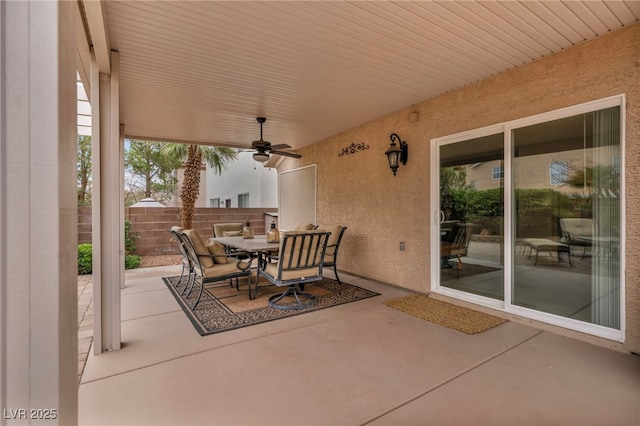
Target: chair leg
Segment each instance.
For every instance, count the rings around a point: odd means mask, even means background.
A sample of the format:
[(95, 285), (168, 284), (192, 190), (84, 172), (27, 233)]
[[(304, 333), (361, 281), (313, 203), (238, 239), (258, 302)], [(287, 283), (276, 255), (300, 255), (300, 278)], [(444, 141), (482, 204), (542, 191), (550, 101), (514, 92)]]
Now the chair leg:
[(181, 273), (180, 277), (175, 285), (176, 290), (180, 285), (184, 276), (185, 269), (185, 265), (183, 264)]
[[(185, 298), (185, 299), (189, 297), (189, 296), (193, 290), (196, 282), (197, 280), (197, 274), (193, 273), (191, 274), (193, 278), (191, 281), (191, 283), (188, 288), (185, 288), (184, 292), (183, 290), (183, 295)], [(186, 295), (185, 293), (186, 291)]]
[[(316, 298), (313, 294), (297, 290), (295, 285), (291, 285), (287, 290), (280, 294), (273, 295), (269, 299), (269, 304), (272, 308), (286, 310), (296, 310), (314, 306), (316, 303)], [(296, 299), (296, 304), (281, 304), (277, 303), (288, 296), (292, 296)]]
[(191, 309), (194, 310), (199, 303), (200, 300), (203, 292), (204, 284), (204, 280), (203, 277), (200, 281), (200, 286), (196, 300)]
[(189, 294), (191, 292), (190, 288), (192, 288), (193, 284), (194, 279), (195, 281), (195, 275), (192, 270), (191, 272), (190, 270), (188, 277), (187, 276), (187, 281), (185, 284), (185, 286), (181, 294), (183, 297), (188, 290)]
[(257, 296), (258, 286), (259, 286), (260, 274), (259, 270), (260, 269), (256, 270), (256, 276), (254, 289), (252, 291), (251, 280), (251, 275), (248, 276), (248, 291), (250, 300), (254, 300)]
[(457, 255), (458, 262), (456, 266), (456, 271), (457, 277), (459, 280), (460, 276), (460, 273), (463, 269), (463, 263), (461, 259), (461, 255)]
[[(572, 267), (574, 266), (572, 260), (570, 252), (570, 248), (568, 251), (566, 251), (571, 268)], [(560, 256), (560, 253), (557, 254)]]
[(339, 277), (337, 270), (337, 265), (334, 264), (334, 272), (336, 279), (338, 282), (338, 283), (342, 284)]

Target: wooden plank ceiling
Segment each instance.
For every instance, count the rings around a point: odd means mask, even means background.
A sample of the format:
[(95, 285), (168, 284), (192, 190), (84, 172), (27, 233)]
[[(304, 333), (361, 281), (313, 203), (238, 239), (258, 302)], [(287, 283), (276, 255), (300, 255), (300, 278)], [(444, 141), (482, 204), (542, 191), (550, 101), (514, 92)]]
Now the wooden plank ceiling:
[(531, 62), (606, 33), (636, 23), (640, 17), (640, 1), (476, 1), (403, 1), (397, 2), (341, 1), (228, 1), (106, 1), (107, 30), (111, 48), (120, 52), (121, 94), (121, 114), (127, 136), (139, 138), (243, 146), (260, 137), (256, 116), (267, 116), (263, 138), (275, 144), (286, 143), (297, 149), (400, 109)]

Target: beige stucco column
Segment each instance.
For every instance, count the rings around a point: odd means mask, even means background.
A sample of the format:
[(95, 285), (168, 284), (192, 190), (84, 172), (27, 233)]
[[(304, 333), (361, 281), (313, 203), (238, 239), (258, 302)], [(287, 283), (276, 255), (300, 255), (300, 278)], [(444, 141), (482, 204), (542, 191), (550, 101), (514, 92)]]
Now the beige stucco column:
[(94, 335), (93, 352), (96, 354), (121, 349), (120, 308), (120, 289), (124, 282), (124, 206), (123, 181), (124, 177), (123, 142), (119, 120), (119, 56), (117, 52), (110, 52), (109, 74), (101, 72), (94, 54), (91, 66), (91, 102), (93, 118), (92, 125), (92, 221), (94, 308)]
[(0, 414), (0, 424), (77, 424), (77, 260), (76, 155), (76, 78), (74, 24), (74, 2), (1, 2), (0, 7), (0, 160)]

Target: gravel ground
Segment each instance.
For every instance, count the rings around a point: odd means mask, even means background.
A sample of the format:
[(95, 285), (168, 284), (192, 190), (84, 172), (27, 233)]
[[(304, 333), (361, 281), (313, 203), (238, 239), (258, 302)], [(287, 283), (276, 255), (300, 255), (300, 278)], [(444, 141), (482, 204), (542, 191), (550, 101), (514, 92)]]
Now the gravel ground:
[(150, 267), (172, 265), (181, 264), (181, 255), (153, 255), (151, 256), (142, 256), (140, 268)]

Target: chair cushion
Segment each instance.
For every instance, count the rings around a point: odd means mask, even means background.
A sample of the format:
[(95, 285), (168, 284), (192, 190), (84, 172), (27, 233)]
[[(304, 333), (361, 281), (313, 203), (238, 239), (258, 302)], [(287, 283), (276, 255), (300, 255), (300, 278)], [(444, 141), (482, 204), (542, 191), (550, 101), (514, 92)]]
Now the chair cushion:
[(241, 232), (244, 225), (243, 223), (218, 223), (213, 225), (214, 237), (224, 237), (224, 231), (239, 231)]
[(207, 244), (207, 248), (210, 254), (214, 256), (213, 260), (215, 264), (225, 264), (229, 263), (229, 259), (226, 256), (225, 250), (223, 245), (217, 242), (212, 242)]
[(560, 225), (563, 231), (568, 232), (571, 237), (591, 237), (593, 234), (593, 220), (589, 218), (565, 218), (560, 220)]
[[(314, 277), (319, 275), (319, 267), (311, 268), (292, 271), (283, 271), (282, 280), (290, 280), (310, 277)], [(275, 279), (278, 273), (278, 263), (267, 263), (264, 270), (265, 272)]]
[(312, 230), (314, 226), (312, 223), (297, 223), (294, 227), (294, 231), (299, 231)]
[(187, 235), (192, 243), (200, 262), (204, 268), (213, 267), (214, 263), (210, 255), (209, 251), (199, 235), (196, 231), (192, 229), (187, 229), (189, 230), (184, 230), (184, 234)]
[(223, 231), (223, 237), (229, 237), (242, 236), (242, 231)]
[(237, 262), (230, 262), (226, 264), (216, 264), (210, 267), (205, 267), (204, 270), (205, 278), (210, 279), (210, 278), (221, 277), (227, 275), (244, 272), (244, 271), (239, 268)]
[(315, 229), (318, 231), (331, 232), (328, 239), (326, 253), (324, 261), (329, 263), (329, 261), (333, 262), (336, 249), (335, 245), (339, 242), (338, 241), (342, 227), (339, 225), (320, 225)]

